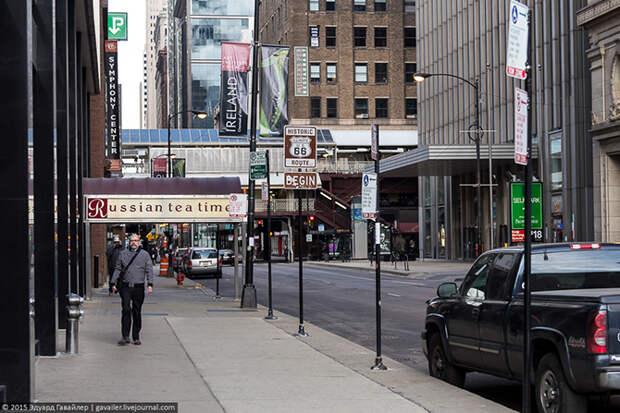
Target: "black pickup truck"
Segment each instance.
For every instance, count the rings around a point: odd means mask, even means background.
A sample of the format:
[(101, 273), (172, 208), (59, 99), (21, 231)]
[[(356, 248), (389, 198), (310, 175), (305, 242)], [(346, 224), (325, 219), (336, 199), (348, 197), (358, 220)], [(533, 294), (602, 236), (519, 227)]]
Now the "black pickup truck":
[[(535, 403), (540, 413), (579, 413), (587, 411), (587, 395), (620, 395), (620, 245), (575, 243), (571, 244), (545, 244), (532, 246), (531, 307), (531, 330)], [(511, 247), (487, 251), (476, 260), (458, 288), (455, 283), (444, 283), (439, 286), (436, 297), (428, 301), (425, 326), (422, 336), (425, 354), (428, 360), (430, 375), (462, 387), (467, 372), (477, 371), (516, 380), (522, 379), (524, 326), (522, 281), (523, 271), (523, 248)]]

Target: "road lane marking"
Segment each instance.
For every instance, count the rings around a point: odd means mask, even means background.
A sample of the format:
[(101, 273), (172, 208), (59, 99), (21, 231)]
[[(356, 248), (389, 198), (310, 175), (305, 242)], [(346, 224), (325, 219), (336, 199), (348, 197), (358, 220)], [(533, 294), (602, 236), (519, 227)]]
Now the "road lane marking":
[(388, 293), (387, 295), (395, 297), (401, 297), (400, 295), (392, 293)]

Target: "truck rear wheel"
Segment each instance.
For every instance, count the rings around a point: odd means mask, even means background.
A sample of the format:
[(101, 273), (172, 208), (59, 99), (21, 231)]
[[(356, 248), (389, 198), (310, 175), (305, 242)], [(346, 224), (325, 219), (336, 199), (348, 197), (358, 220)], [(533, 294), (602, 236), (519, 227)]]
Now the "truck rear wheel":
[(567, 383), (562, 367), (556, 355), (549, 352), (541, 359), (536, 372), (535, 394), (538, 413), (582, 413), (587, 411), (587, 398), (583, 395), (574, 392)]
[(429, 353), (428, 366), (430, 375), (437, 378), (459, 387), (463, 387), (465, 380), (465, 371), (451, 364), (448, 360), (444, 349), (439, 334), (433, 334), (429, 340)]

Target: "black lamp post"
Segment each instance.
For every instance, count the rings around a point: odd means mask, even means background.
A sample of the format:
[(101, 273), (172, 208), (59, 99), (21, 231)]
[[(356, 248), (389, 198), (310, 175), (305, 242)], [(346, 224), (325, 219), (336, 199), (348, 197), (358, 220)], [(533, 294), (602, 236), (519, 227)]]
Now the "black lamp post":
[(167, 131), (167, 149), (168, 147), (167, 156), (167, 176), (172, 178), (172, 173), (171, 156), (172, 158), (171, 149), (171, 131), (170, 126), (172, 118), (180, 114), (187, 113), (192, 113), (200, 119), (204, 119), (209, 115), (205, 112), (198, 111), (192, 110), (188, 110), (184, 111), (180, 111), (175, 113), (168, 114)]
[(481, 188), (481, 173), (480, 150), (480, 136), (479, 93), (479, 82), (477, 78), (472, 82), (462, 77), (456, 75), (445, 73), (430, 73), (418, 72), (413, 75), (413, 79), (418, 83), (422, 82), (427, 78), (434, 76), (442, 76), (455, 78), (464, 82), (474, 88), (474, 99), (475, 103), (474, 107), (475, 127), (475, 136), (474, 141), (476, 145), (476, 175), (477, 201), (476, 224), (476, 254), (479, 255), (481, 251), (481, 217), (482, 211)]

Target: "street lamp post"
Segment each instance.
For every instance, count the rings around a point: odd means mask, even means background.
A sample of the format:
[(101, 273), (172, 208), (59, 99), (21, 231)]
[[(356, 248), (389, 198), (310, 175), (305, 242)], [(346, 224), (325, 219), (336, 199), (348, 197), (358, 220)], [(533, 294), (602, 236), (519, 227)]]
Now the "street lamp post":
[(204, 119), (209, 115), (205, 112), (198, 111), (192, 110), (184, 110), (186, 111), (181, 111), (174, 113), (168, 114), (167, 125), (167, 177), (172, 177), (172, 173), (171, 156), (172, 158), (171, 149), (171, 130), (170, 126), (172, 118), (180, 114), (187, 113), (192, 113), (200, 119)]
[(476, 178), (477, 200), (476, 225), (476, 257), (481, 253), (481, 220), (482, 210), (481, 187), (481, 171), (480, 148), (480, 125), (479, 102), (479, 82), (477, 78), (472, 82), (460, 76), (447, 73), (432, 73), (416, 72), (413, 77), (416, 82), (421, 83), (427, 78), (434, 76), (442, 76), (455, 78), (462, 81), (474, 88), (474, 99), (475, 103), (474, 108), (474, 116), (475, 136), (474, 140), (476, 147)]

